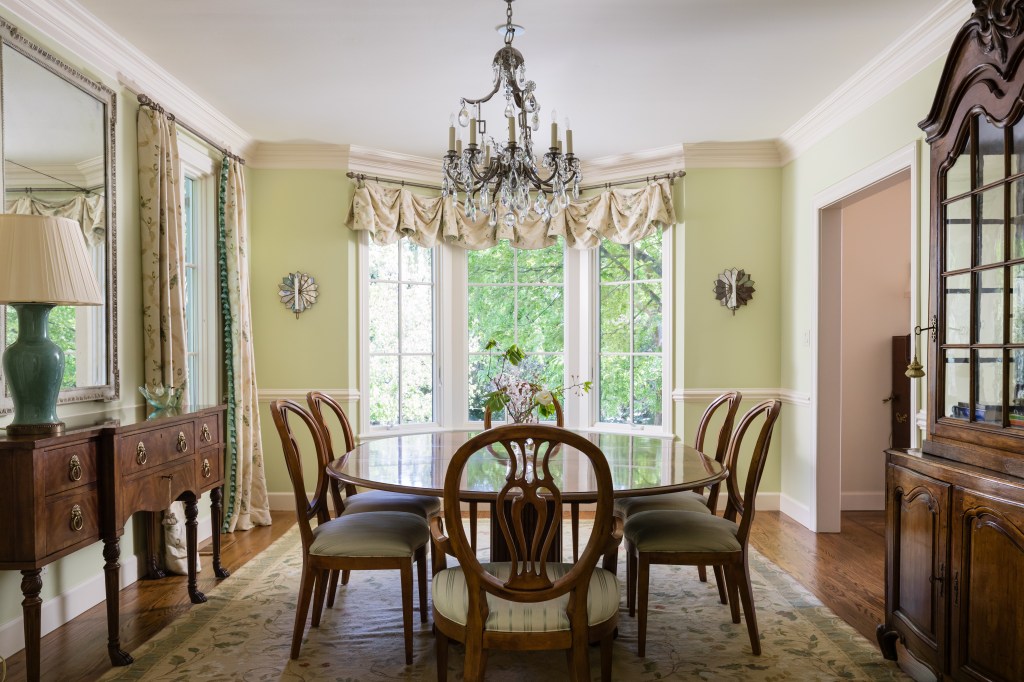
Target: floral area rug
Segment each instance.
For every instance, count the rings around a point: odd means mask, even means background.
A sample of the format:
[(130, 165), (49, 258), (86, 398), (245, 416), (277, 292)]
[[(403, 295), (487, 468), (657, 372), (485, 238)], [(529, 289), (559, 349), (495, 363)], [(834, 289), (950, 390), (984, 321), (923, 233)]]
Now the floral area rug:
[[(356, 571), (347, 586), (340, 587), (334, 609), (325, 609), (320, 628), (307, 629), (298, 661), (288, 659), (301, 567), (301, 545), (295, 527), (207, 594), (209, 603), (197, 606), (135, 651), (135, 664), (110, 671), (103, 680), (189, 681), (198, 680), (323, 680), (348, 681), (436, 679), (436, 660), (430, 623), (419, 624), (418, 610), (414, 615), (414, 664), (404, 665), (400, 590), (398, 571)], [(618, 636), (614, 646), (614, 680), (906, 680), (894, 663), (883, 659), (877, 649), (776, 566), (751, 549), (751, 573), (763, 652), (759, 657), (751, 655), (745, 623), (732, 624), (728, 606), (720, 604), (712, 575), (708, 583), (698, 582), (696, 568), (652, 566), (647, 657), (636, 657), (637, 622), (625, 611), (625, 587), (620, 578), (622, 601)], [(563, 652), (495, 652), (488, 655), (487, 680), (565, 680), (569, 676)], [(462, 647), (453, 643), (449, 657), (449, 680), (462, 680)], [(598, 649), (591, 650), (592, 679), (600, 679)], [(483, 557), (487, 554), (486, 523), (478, 546)], [(625, 575), (621, 550), (619, 578)]]

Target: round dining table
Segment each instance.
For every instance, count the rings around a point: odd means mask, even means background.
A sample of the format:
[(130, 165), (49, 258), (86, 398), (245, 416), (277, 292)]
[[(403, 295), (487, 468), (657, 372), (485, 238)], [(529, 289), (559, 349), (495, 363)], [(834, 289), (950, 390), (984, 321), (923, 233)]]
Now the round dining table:
[[(365, 488), (442, 497), (448, 465), (456, 451), (478, 432), (470, 431), (442, 431), (430, 433), (392, 436), (365, 440), (351, 451), (333, 461), (327, 468), (328, 475), (345, 483)], [(629, 497), (703, 488), (724, 479), (729, 474), (724, 466), (692, 447), (672, 438), (574, 430), (594, 443), (602, 450), (610, 466), (613, 482), (613, 497)], [(472, 455), (464, 468), (460, 494), (461, 501), (492, 503), (505, 482), (508, 460), (504, 454), (493, 449), (484, 449)], [(575, 503), (597, 502), (597, 491), (593, 471), (588, 459), (571, 447), (565, 447), (553, 461), (552, 472), (565, 502)], [(492, 559), (502, 561), (500, 547), (492, 546)]]

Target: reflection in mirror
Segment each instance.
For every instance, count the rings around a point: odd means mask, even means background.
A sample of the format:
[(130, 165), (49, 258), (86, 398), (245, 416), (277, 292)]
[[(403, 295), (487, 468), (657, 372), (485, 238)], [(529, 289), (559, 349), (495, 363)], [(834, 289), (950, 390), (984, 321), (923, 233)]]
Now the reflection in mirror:
[[(113, 156), (110, 124), (114, 105), (112, 90), (94, 83), (24, 40), (13, 28), (6, 25), (1, 55), (3, 104), (4, 212), (60, 216), (76, 220), (81, 228), (105, 303), (97, 307), (55, 307), (50, 317), (50, 336), (65, 352), (65, 365), (60, 402), (117, 397), (116, 358), (111, 283), (113, 252), (113, 205), (108, 206), (110, 171), (107, 163)], [(17, 338), (18, 319), (13, 307), (5, 307), (0, 319), (5, 347)], [(5, 386), (0, 407), (10, 408), (9, 396)]]

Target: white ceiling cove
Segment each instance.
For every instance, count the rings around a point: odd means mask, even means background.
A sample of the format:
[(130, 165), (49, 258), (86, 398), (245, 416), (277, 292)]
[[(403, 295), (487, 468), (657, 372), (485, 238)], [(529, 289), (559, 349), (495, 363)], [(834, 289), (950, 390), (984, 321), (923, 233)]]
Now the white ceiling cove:
[[(778, 137), (872, 59), (946, 3), (939, 0), (518, 0), (513, 3), (514, 20), (526, 29), (514, 42), (526, 59), (527, 77), (535, 81), (545, 123), (552, 108), (572, 119), (576, 152), (586, 159), (694, 142), (763, 140)], [(490, 90), (492, 57), (503, 41), (495, 26), (505, 21), (503, 0), (297, 0), (78, 0), (82, 6), (258, 140), (268, 142), (347, 144), (437, 158), (447, 145), (446, 126), (461, 97), (478, 97)], [(494, 122), (501, 114), (499, 105), (484, 114)]]

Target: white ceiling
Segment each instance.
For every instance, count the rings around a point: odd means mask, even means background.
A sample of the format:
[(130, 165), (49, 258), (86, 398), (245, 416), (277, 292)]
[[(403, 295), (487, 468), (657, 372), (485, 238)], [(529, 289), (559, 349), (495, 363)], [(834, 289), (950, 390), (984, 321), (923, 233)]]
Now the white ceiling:
[[(693, 142), (775, 139), (879, 53), (945, 3), (939, 0), (519, 0), (513, 3), (514, 20), (526, 29), (514, 42), (526, 59), (527, 77), (535, 81), (545, 123), (553, 107), (573, 120), (575, 151), (585, 159)], [(503, 41), (495, 26), (504, 22), (505, 4), (502, 0), (300, 0), (79, 0), (80, 4), (260, 141), (349, 144), (437, 158), (447, 146), (447, 122), (460, 97), (478, 97), (490, 90), (492, 57)], [(496, 122), (502, 109), (496, 104), (484, 116)]]

